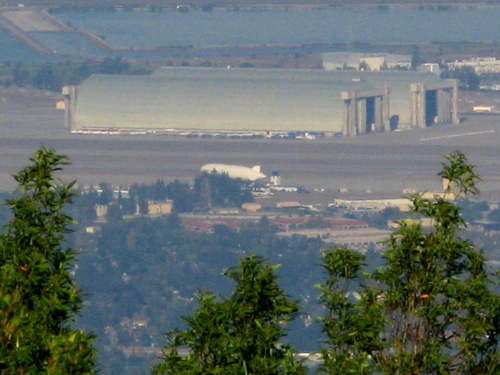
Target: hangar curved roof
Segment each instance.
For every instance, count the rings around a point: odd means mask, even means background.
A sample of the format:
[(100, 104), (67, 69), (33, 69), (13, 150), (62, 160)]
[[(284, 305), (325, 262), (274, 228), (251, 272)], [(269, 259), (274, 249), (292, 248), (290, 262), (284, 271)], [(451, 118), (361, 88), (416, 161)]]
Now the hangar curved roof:
[(362, 91), (389, 86), (391, 90), (391, 114), (398, 113), (403, 120), (404, 114), (411, 112), (409, 84), (434, 79), (431, 74), (412, 72), (337, 72), (302, 70), (228, 69), (196, 68), (163, 68), (149, 76), (97, 75), (91, 77), (79, 85), (72, 126), (73, 130), (93, 128), (164, 129), (209, 131), (317, 131), (334, 132), (342, 130), (344, 104), (341, 99), (341, 91)]

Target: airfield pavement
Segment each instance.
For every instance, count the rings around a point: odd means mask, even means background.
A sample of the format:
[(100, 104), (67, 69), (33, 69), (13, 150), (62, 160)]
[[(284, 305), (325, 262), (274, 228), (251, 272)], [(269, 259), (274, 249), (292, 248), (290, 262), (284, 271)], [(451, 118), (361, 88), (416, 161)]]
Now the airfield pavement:
[(88, 135), (71, 134), (63, 128), (64, 111), (55, 109), (55, 102), (61, 98), (58, 94), (26, 89), (2, 88), (0, 94), (0, 190), (10, 190), (16, 187), (11, 175), (28, 163), (29, 156), (42, 144), (70, 157), (72, 165), (65, 168), (61, 177), (66, 180), (76, 179), (82, 184), (96, 184), (103, 182), (126, 185), (136, 182), (152, 182), (158, 179), (169, 181), (176, 179), (192, 183), (202, 165), (211, 162), (247, 165), (261, 165), (264, 173), (269, 176), (272, 171), (280, 171), (284, 185), (304, 186), (311, 189), (318, 188), (334, 192), (346, 187), (353, 196), (400, 197), (403, 189), (436, 190), (440, 188), (440, 182), (436, 174), (441, 167), (442, 155), (458, 149), (464, 152), (472, 163), (476, 164), (483, 181), (480, 186), (483, 199), (500, 201), (500, 116), (482, 115), (470, 116), (459, 125), (443, 125), (422, 129), (385, 133), (376, 133), (358, 137), (338, 137), (313, 140), (229, 139), (208, 139), (145, 135), (136, 136)]

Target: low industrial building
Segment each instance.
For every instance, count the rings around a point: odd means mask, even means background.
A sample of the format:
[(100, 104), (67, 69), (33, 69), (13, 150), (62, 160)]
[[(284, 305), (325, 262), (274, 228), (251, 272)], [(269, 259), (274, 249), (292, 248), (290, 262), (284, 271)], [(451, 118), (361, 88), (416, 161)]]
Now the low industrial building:
[(297, 208), (302, 207), (302, 204), (300, 202), (296, 201), (284, 201), (276, 203), (276, 208)]
[(149, 201), (147, 202), (148, 214), (151, 215), (166, 215), (171, 213), (173, 209), (173, 201), (171, 200), (168, 200), (164, 201)]
[(257, 203), (245, 203), (241, 205), (242, 210), (243, 210), (247, 212), (257, 212), (261, 210), (262, 208), (261, 204)]
[(385, 248), (386, 244), (385, 242), (392, 232), (388, 230), (384, 230), (375, 228), (370, 228), (366, 229), (362, 229), (349, 231), (331, 231), (331, 236), (328, 242), (332, 242), (338, 245), (348, 247), (352, 249), (356, 249), (362, 252), (370, 248), (377, 250), (381, 250)]
[(377, 250), (383, 249), (385, 245), (384, 241), (389, 237), (392, 232), (387, 230), (372, 228), (368, 228), (348, 230), (336, 230), (328, 228), (322, 229), (296, 229), (285, 232), (279, 232), (278, 235), (284, 237), (289, 237), (295, 235), (305, 236), (309, 238), (318, 238), (327, 243), (332, 243), (340, 246), (344, 246), (364, 252), (370, 248)]
[(361, 70), (376, 71), (396, 69), (401, 70), (410, 70), (412, 66), (411, 57), (410, 55), (403, 55), (384, 53), (364, 53), (342, 52), (331, 52), (329, 53), (323, 53), (322, 56), (323, 68), (326, 70)]
[(75, 133), (186, 134), (269, 136), (290, 133), (344, 135), (349, 136), (393, 130), (399, 127), (426, 127), (436, 123), (458, 123), (457, 100), (457, 84), (455, 80), (442, 80), (434, 74), (410, 71), (331, 71), (290, 69), (282, 70), (249, 69), (177, 68), (164, 68), (148, 76), (94, 75), (78, 86), (68, 86), (64, 88), (66, 119), (66, 127)]
[(108, 210), (108, 206), (107, 205), (99, 204), (95, 204), (94, 207), (96, 213), (96, 217), (99, 218), (104, 218), (107, 214)]
[(464, 67), (469, 67), (473, 69), (477, 74), (496, 74), (500, 72), (500, 60), (495, 57), (479, 57), (477, 58), (468, 59), (460, 60), (456, 60), (452, 62), (447, 62), (448, 69), (453, 70), (458, 69)]
[(383, 210), (387, 208), (396, 208), (402, 211), (409, 211), (411, 206), (411, 201), (406, 198), (397, 198), (393, 199), (384, 199), (356, 200), (336, 199), (334, 203), (330, 206), (356, 211), (379, 211)]

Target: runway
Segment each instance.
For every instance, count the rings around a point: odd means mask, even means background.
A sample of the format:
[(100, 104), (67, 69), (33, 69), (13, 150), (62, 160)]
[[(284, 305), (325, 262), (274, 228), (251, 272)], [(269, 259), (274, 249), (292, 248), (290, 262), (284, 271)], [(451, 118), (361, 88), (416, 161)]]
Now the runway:
[(389, 195), (399, 194), (406, 188), (425, 190), (439, 189), (440, 182), (436, 175), (443, 160), (442, 155), (459, 149), (467, 155), (471, 162), (478, 166), (478, 172), (484, 180), (480, 187), (485, 192), (498, 192), (500, 188), (500, 171), (499, 132), (492, 129), (463, 137), (453, 137), (454, 133), (463, 134), (467, 125), (460, 125), (455, 128), (449, 126), (432, 129), (383, 134), (375, 134), (354, 138), (328, 138), (317, 140), (267, 140), (201, 139), (197, 138), (138, 136), (89, 136), (79, 135), (48, 138), (0, 138), (0, 172), (2, 177), (0, 187), (4, 190), (14, 186), (7, 176), (27, 163), (29, 155), (42, 144), (68, 156), (73, 164), (65, 169), (63, 174), (65, 179), (76, 179), (83, 184), (104, 182), (126, 185), (136, 182), (150, 182), (158, 179), (173, 180), (177, 178), (192, 183), (202, 165), (209, 163), (239, 164), (248, 166), (261, 165), (264, 173), (269, 176), (272, 171), (279, 171), (284, 184), (331, 190), (346, 188), (352, 191), (379, 193)]
[(226, 139), (187, 138), (179, 136), (145, 136), (75, 135), (63, 129), (63, 111), (54, 110), (54, 98), (41, 92), (34, 97), (21, 91), (11, 96), (0, 90), (0, 190), (11, 190), (15, 185), (11, 175), (28, 163), (29, 156), (41, 145), (53, 148), (69, 157), (73, 164), (65, 169), (61, 176), (65, 179), (77, 179), (80, 184), (97, 184), (101, 182), (126, 185), (136, 182), (151, 182), (161, 178), (167, 181), (178, 179), (192, 183), (202, 165), (209, 163), (239, 164), (247, 166), (261, 165), (263, 173), (269, 176), (272, 171), (279, 171), (284, 184), (335, 191), (344, 187), (353, 192), (365, 193), (369, 190), (373, 195), (399, 197), (403, 189), (435, 190), (441, 186), (436, 174), (441, 167), (442, 155), (458, 149), (464, 152), (477, 169), (483, 181), (479, 187), (487, 196), (500, 201), (500, 124), (495, 116), (471, 116), (459, 125), (445, 125), (422, 129), (384, 133), (377, 133), (356, 137), (325, 138), (316, 140)]

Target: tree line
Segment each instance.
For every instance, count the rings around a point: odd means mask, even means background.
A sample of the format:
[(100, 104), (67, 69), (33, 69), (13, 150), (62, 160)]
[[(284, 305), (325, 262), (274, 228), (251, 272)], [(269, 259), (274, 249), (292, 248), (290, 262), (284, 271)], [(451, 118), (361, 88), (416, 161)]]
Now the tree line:
[(147, 67), (129, 63), (120, 57), (113, 58), (108, 57), (98, 62), (73, 62), (69, 61), (63, 62), (38, 64), (21, 62), (11, 63), (4, 63), (0, 68), (0, 85), (5, 86), (33, 87), (39, 89), (60, 92), (63, 87), (69, 85), (78, 85), (93, 74), (122, 74), (135, 75), (150, 74), (151, 70)]
[(459, 82), (459, 88), (463, 90), (479, 90), (481, 80), (479, 75), (475, 71), (473, 67), (467, 66), (463, 66), (454, 69), (450, 69), (446, 68), (440, 75), (440, 78), (445, 79), (457, 79)]
[[(500, 368), (499, 342), (500, 336), (500, 297), (491, 284), (499, 278), (488, 270), (483, 253), (472, 243), (459, 237), (465, 224), (455, 198), (476, 193), (477, 174), (462, 153), (456, 152), (446, 156), (440, 176), (449, 182), (444, 198), (425, 199), (419, 194), (412, 198), (413, 213), (432, 219), (432, 229), (424, 229), (420, 223), (401, 220), (398, 229), (387, 240), (382, 266), (368, 272), (364, 255), (343, 247), (332, 246), (321, 253), (321, 263), (327, 277), (317, 285), (323, 310), (319, 320), (326, 339), (320, 346), (320, 374), (497, 374)], [(67, 184), (58, 181), (54, 174), (68, 161), (53, 150), (39, 149), (30, 164), (15, 176), (19, 185), (18, 193), (7, 201), (14, 215), (0, 237), (0, 367), (2, 373), (23, 374), (32, 373), (75, 374), (96, 372), (96, 352), (93, 348), (93, 335), (73, 328), (72, 323), (83, 306), (83, 297), (72, 277), (76, 253), (63, 245), (72, 219), (62, 210), (73, 198), (73, 183)], [(184, 327), (170, 331), (160, 362), (151, 369), (156, 374), (306, 374), (306, 369), (296, 350), (286, 341), (287, 328), (300, 311), (300, 302), (288, 296), (279, 284), (278, 269), (261, 256), (243, 255), (236, 265), (226, 268), (223, 274), (234, 282), (234, 288), (223, 296), (207, 290), (197, 294), (198, 308), (184, 319)]]
[(124, 215), (143, 214), (148, 214), (148, 201), (160, 202), (168, 200), (173, 201), (173, 212), (178, 213), (207, 212), (213, 207), (226, 208), (234, 207), (239, 208), (242, 204), (254, 201), (249, 182), (238, 179), (232, 179), (226, 174), (222, 174), (203, 172), (194, 179), (192, 187), (189, 183), (177, 180), (167, 183), (161, 179), (151, 184), (132, 184), (127, 191), (118, 192), (116, 197), (111, 185), (103, 182), (95, 188), (82, 190), (72, 206), (72, 211), (74, 216), (81, 225), (91, 225), (96, 219), (95, 205), (104, 205), (108, 206), (107, 220), (113, 222), (121, 220)]

